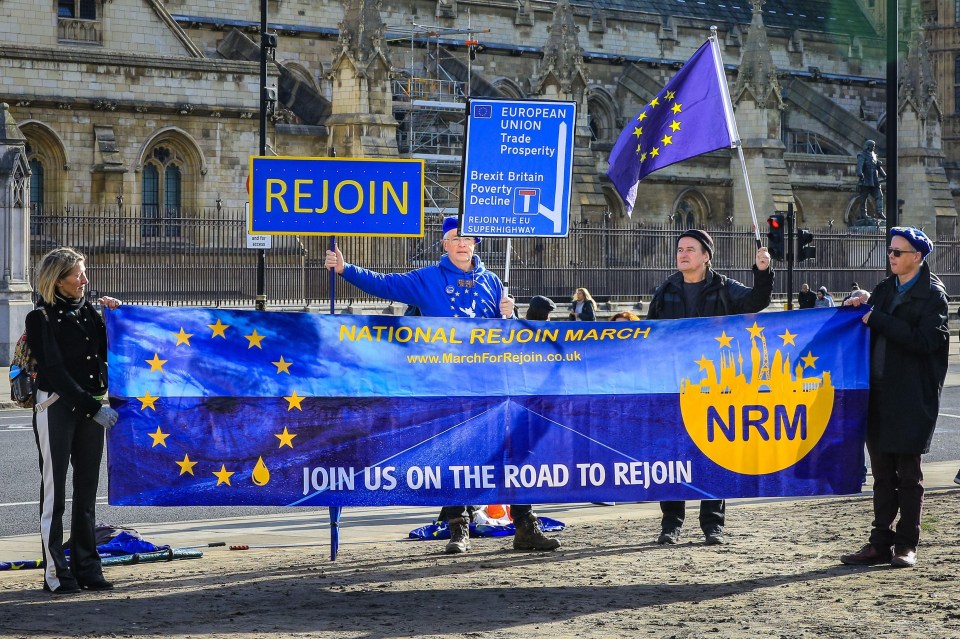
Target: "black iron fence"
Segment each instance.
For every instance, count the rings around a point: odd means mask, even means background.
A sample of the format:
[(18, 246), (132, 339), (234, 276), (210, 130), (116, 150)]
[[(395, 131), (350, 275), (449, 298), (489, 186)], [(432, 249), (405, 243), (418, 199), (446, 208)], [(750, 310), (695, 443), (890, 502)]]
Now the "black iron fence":
[[(68, 208), (55, 214), (35, 211), (31, 219), (31, 253), (34, 266), (45, 252), (56, 246), (73, 246), (87, 255), (91, 288), (119, 296), (129, 303), (253, 307), (256, 291), (257, 250), (247, 248), (246, 221), (243, 210), (214, 209), (158, 214), (155, 210), (132, 207), (97, 209)], [(510, 241), (509, 274), (505, 273), (508, 241), (504, 238), (485, 238), (477, 251), (487, 267), (509, 282), (511, 293), (522, 301), (538, 293), (562, 302), (576, 287), (587, 287), (598, 301), (634, 302), (649, 298), (656, 286), (675, 269), (676, 228), (640, 226), (636, 223), (613, 225), (574, 224), (567, 238), (517, 238)], [(886, 261), (883, 228), (860, 230), (814, 229), (818, 257), (795, 268), (794, 290), (803, 282), (843, 295), (854, 281), (868, 290), (883, 278)], [(301, 307), (330, 300), (329, 275), (322, 265), (329, 238), (312, 236), (274, 236), (273, 247), (265, 252), (268, 306)], [(442, 254), (440, 220), (430, 220), (421, 239), (341, 237), (338, 243), (348, 261), (377, 271), (403, 272), (436, 262)], [(716, 241), (714, 268), (749, 285), (756, 244), (751, 228), (727, 227), (708, 229)], [(930, 259), (931, 268), (943, 278), (951, 295), (960, 294), (960, 240), (940, 238)], [(339, 280), (335, 293), (339, 303), (373, 301), (372, 297)], [(787, 293), (785, 264), (775, 264), (779, 272), (774, 293), (783, 298)]]

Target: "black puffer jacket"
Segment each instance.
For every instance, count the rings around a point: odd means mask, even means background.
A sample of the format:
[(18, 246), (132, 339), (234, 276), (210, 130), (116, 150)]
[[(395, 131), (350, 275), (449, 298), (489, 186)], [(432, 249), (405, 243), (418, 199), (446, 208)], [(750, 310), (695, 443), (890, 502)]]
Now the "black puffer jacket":
[(890, 313), (884, 311), (897, 294), (897, 276), (892, 276), (880, 282), (871, 295), (870, 302), (873, 306), (868, 323), (871, 335), (871, 350), (881, 337), (886, 339), (881, 379), (871, 379), (871, 410), (868, 417), (869, 436), (876, 439), (880, 452), (902, 454), (923, 454), (928, 452), (936, 425), (941, 393), (948, 366), (949, 333), (948, 328), (948, 298), (941, 280), (923, 263), (919, 279), (905, 294), (905, 299)]
[(735, 280), (726, 277), (708, 268), (706, 275), (707, 283), (700, 297), (698, 309), (686, 309), (683, 291), (683, 273), (677, 272), (670, 276), (655, 292), (647, 317), (649, 319), (673, 319), (720, 316), (758, 312), (766, 308), (771, 302), (774, 273), (772, 267), (762, 271), (753, 266), (754, 287), (750, 288)]
[(88, 301), (75, 310), (58, 298), (55, 304), (33, 310), (27, 315), (26, 322), (27, 341), (38, 364), (37, 384), (40, 390), (57, 393), (61, 399), (86, 416), (91, 417), (100, 409), (101, 403), (95, 396), (104, 395), (107, 385), (107, 346), (105, 324), (96, 310)]

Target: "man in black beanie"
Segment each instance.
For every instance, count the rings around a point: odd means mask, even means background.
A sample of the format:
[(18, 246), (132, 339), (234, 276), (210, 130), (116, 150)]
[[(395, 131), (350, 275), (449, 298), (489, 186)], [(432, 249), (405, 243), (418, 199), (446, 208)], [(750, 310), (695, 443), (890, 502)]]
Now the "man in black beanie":
[[(678, 236), (676, 256), (678, 272), (672, 275), (657, 289), (651, 302), (647, 320), (720, 316), (758, 312), (767, 307), (771, 300), (774, 275), (767, 247), (758, 247), (753, 268), (754, 286), (750, 288), (711, 270), (711, 260), (715, 249), (712, 237), (705, 231), (691, 228)], [(717, 499), (701, 500), (699, 522), (708, 545), (722, 544), (725, 519), (725, 501)], [(685, 517), (685, 501), (666, 501), (660, 503), (662, 513), (661, 532), (657, 540), (659, 544), (674, 544), (678, 542)]]

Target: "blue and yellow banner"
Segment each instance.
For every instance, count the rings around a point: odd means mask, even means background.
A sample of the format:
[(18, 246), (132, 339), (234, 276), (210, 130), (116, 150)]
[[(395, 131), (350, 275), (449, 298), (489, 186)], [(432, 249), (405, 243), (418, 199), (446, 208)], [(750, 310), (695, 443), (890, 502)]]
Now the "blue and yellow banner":
[(868, 387), (868, 334), (860, 319), (866, 309), (838, 308), (686, 320), (587, 323), (338, 315), (124, 306), (107, 314), (111, 403), (121, 414), (109, 437), (109, 500), (113, 505), (261, 505), (350, 506), (631, 501), (859, 493)]

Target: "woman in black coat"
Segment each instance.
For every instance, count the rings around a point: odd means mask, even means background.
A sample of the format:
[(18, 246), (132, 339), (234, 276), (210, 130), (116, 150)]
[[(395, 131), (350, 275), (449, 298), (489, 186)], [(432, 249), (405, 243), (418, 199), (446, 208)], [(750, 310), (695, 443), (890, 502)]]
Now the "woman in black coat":
[(596, 317), (595, 312), (597, 305), (587, 289), (582, 287), (576, 289), (573, 296), (569, 315), (571, 321), (595, 321)]
[[(37, 271), (36, 286), (40, 299), (38, 307), (26, 316), (27, 341), (37, 364), (37, 391), (33, 425), (38, 448), (41, 477), (40, 501), (41, 511), (40, 525), (43, 557), (45, 562), (43, 589), (58, 594), (76, 593), (82, 589), (107, 590), (113, 586), (104, 579), (95, 539), (95, 504), (104, 444), (104, 431), (116, 422), (117, 412), (101, 403), (107, 389), (105, 325), (98, 312), (85, 298), (86, 275), (83, 255), (71, 248), (58, 248), (45, 255)], [(70, 558), (68, 564), (63, 541), (63, 517), (66, 499), (66, 478), (71, 465), (73, 469), (72, 512), (70, 530)], [(103, 296), (99, 301), (109, 308), (117, 308), (119, 300)]]

